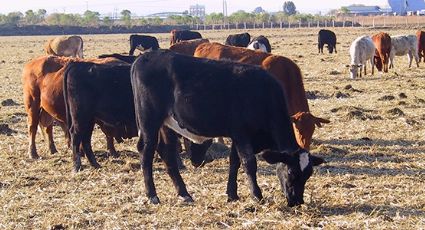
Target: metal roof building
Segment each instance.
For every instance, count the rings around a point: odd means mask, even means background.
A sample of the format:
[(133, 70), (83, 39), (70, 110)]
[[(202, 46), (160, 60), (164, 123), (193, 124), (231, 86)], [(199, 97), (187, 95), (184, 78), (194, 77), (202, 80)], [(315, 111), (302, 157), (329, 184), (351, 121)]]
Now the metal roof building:
[(377, 15), (382, 14), (382, 12), (379, 6), (347, 6), (347, 8), (350, 14), (361, 15)]
[(393, 13), (395, 13), (399, 15), (405, 15), (407, 11), (412, 11), (417, 12), (415, 11), (425, 10), (425, 1), (423, 0), (388, 0), (388, 4), (389, 4), (391, 8)]

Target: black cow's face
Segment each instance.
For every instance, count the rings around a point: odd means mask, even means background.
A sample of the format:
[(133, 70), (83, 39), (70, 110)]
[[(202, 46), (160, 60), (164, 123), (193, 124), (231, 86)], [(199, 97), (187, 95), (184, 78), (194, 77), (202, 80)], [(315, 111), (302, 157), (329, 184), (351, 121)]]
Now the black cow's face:
[(321, 158), (310, 155), (307, 151), (301, 149), (296, 152), (291, 154), (284, 152), (266, 150), (260, 153), (260, 156), (269, 163), (273, 164), (278, 163), (277, 170), (277, 175), (280, 181), (281, 187), (286, 197), (289, 207), (297, 206), (304, 203), (303, 196), (305, 185), (307, 181), (313, 173), (313, 166), (317, 166), (325, 161)]
[(328, 45), (327, 47), (330, 54), (334, 53), (333, 52), (334, 47), (332, 45)]

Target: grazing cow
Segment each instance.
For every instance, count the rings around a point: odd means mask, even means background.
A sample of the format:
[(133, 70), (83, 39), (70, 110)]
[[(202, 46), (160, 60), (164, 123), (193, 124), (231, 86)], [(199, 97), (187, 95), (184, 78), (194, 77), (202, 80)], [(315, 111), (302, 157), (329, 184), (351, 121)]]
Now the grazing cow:
[(390, 55), (390, 61), (389, 68), (393, 68), (394, 58), (396, 56), (402, 56), (407, 55), (409, 63), (409, 68), (411, 68), (413, 57), (415, 58), (416, 64), (418, 68), (419, 66), (419, 59), (417, 49), (418, 49), (417, 38), (415, 35), (400, 35), (398, 36), (391, 36), (391, 46), (392, 44)]
[[(27, 120), (29, 137), (29, 148), (28, 153), (31, 158), (38, 158), (35, 142), (37, 127), (40, 124), (43, 130), (47, 134), (49, 149), (52, 154), (57, 152), (53, 139), (52, 127), (53, 123), (53, 118), (57, 120), (62, 127), (65, 120), (65, 109), (62, 84), (63, 78), (63, 74), (65, 67), (71, 62), (78, 61), (83, 61), (83, 59), (53, 56), (42, 56), (29, 61), (24, 67), (22, 77), (23, 87), (24, 105), (28, 116)], [(111, 64), (118, 63), (124, 63), (114, 58), (107, 58), (103, 59), (87, 59), (84, 61), (90, 61), (100, 63), (107, 63)], [(111, 155), (116, 157), (116, 152), (113, 143), (113, 137), (107, 134), (107, 145)]]
[(53, 38), (47, 41), (44, 47), (45, 51), (46, 54), (51, 55), (59, 56), (76, 57), (83, 58), (83, 41), (81, 37), (79, 36), (63, 36), (59, 37)]
[(242, 33), (240, 34), (229, 35), (226, 39), (225, 44), (226, 45), (240, 47), (246, 47), (249, 45), (251, 37), (249, 33)]
[(127, 64), (111, 65), (98, 64), (87, 62), (74, 62), (67, 65), (63, 75), (63, 95), (65, 103), (66, 115), (66, 123), (71, 139), (71, 143), (73, 154), (74, 168), (75, 172), (81, 170), (81, 161), (80, 144), (91, 165), (96, 168), (100, 167), (96, 160), (91, 147), (91, 138), (93, 129), (96, 122), (111, 131), (115, 137), (122, 138), (130, 138), (137, 135), (134, 113), (133, 96), (130, 81), (130, 70), (131, 66)]
[(282, 56), (273, 55), (269, 53), (254, 51), (243, 48), (227, 46), (217, 43), (206, 43), (198, 46), (195, 52), (194, 56), (208, 58), (218, 60), (222, 59), (260, 66), (269, 72), (281, 85), (284, 90), (285, 95), (288, 101), (288, 110), (290, 115), (292, 116), (295, 134), (298, 144), (303, 148), (308, 150), (310, 147), (312, 136), (316, 126), (321, 127), (321, 123), (329, 123), (329, 120), (316, 117), (312, 114), (310, 112), (306, 96), (300, 69), (294, 62), (287, 58)]
[[(365, 68), (364, 69), (364, 75), (366, 75), (366, 63), (369, 59), (371, 66), (373, 76), (374, 72), (374, 62), (375, 46), (370, 36), (361, 36), (354, 40), (351, 45), (350, 48), (351, 64), (346, 66), (350, 68), (350, 77), (353, 79), (358, 76), (362, 77), (362, 72), (361, 67)], [(360, 71), (357, 70), (360, 68)]]
[(131, 64), (134, 62), (137, 57), (138, 56), (129, 55), (125, 55), (114, 53), (112, 54), (103, 54), (98, 56), (98, 58), (115, 58), (117, 59), (125, 62)]
[(391, 38), (387, 33), (381, 32), (379, 33), (372, 36), (372, 37), (376, 50), (375, 49), (374, 63), (379, 71), (383, 71), (383, 72), (387, 73), (389, 68), (389, 60), (391, 49)]
[(423, 62), (425, 62), (425, 32), (423, 31), (418, 30), (416, 33), (418, 44), (418, 49), (419, 61), (420, 63), (422, 56), (423, 58)]
[(254, 38), (247, 47), (248, 49), (255, 50), (260, 50), (264, 52), (270, 53), (271, 51), (271, 46), (269, 40), (264, 36), (260, 35), (260, 36)]
[(318, 34), (318, 45), (319, 53), (322, 53), (323, 55), (323, 48), (326, 43), (327, 45), (327, 47), (330, 54), (332, 54), (335, 49), (335, 53), (337, 53), (336, 47), (337, 39), (335, 33), (332, 31), (324, 29), (321, 29)]
[[(137, 125), (139, 134), (138, 150), (141, 154), (142, 164), (146, 193), (151, 203), (159, 203), (152, 175), (152, 162), (160, 128), (164, 125), (174, 130), (194, 142), (200, 143), (213, 137), (223, 136), (232, 138), (232, 149), (230, 157), (230, 166), (227, 192), (229, 200), (237, 200), (237, 172), (241, 162), (248, 177), (251, 193), (254, 198), (260, 200), (264, 198), (256, 180), (257, 163), (254, 155), (265, 149), (260, 155), (269, 163), (282, 163), (287, 166), (279, 168), (278, 175), (281, 180), (289, 206), (299, 205), (303, 203), (303, 194), (306, 182), (313, 172), (313, 166), (321, 164), (323, 159), (310, 155), (306, 150), (300, 148), (295, 139), (282, 88), (277, 81), (264, 70), (256, 66), (222, 61), (211, 60), (183, 55), (168, 51), (153, 51), (142, 55), (138, 57), (132, 67), (131, 74)], [(180, 175), (175, 162), (165, 157), (167, 171), (172, 179), (179, 196), (188, 202), (193, 201)]]
[(185, 54), (191, 56), (193, 56), (194, 52), (198, 46), (199, 45), (203, 43), (207, 43), (210, 41), (207, 39), (193, 39), (195, 40), (182, 41), (178, 43), (171, 45), (169, 49), (173, 51), (181, 54)]
[(130, 36), (130, 48), (129, 55), (134, 55), (134, 52), (136, 48), (140, 49), (143, 51), (150, 49), (154, 50), (159, 49), (159, 45), (158, 41), (155, 37), (151, 36), (143, 35), (138, 35), (134, 34)]
[(199, 32), (187, 30), (172, 30), (171, 33), (170, 46), (181, 41), (188, 40), (198, 39), (202, 38), (201, 34)]

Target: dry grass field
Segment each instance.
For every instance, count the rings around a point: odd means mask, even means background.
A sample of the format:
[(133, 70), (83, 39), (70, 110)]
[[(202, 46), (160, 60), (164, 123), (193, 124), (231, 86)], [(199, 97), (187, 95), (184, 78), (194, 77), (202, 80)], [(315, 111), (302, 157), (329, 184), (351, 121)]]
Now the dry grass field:
[[(288, 208), (273, 167), (263, 162), (259, 163), (258, 182), (265, 198), (261, 205), (250, 198), (245, 176), (241, 169), (239, 173), (239, 194), (242, 200), (227, 204), (225, 191), (227, 178), (228, 160), (226, 149), (216, 147), (210, 150), (210, 154), (217, 159), (202, 168), (194, 169), (188, 159), (183, 159), (188, 168), (181, 173), (195, 202), (191, 204), (180, 203), (171, 182), (161, 162), (154, 162), (154, 174), (161, 205), (147, 204), (134, 138), (116, 146), (122, 157), (116, 159), (107, 158), (104, 136), (96, 129), (92, 143), (97, 158), (102, 167), (96, 171), (83, 159), (84, 170), (76, 174), (72, 173), (71, 151), (67, 149), (62, 131), (55, 127), (55, 138), (59, 153), (51, 156), (40, 132), (37, 137), (37, 145), (41, 160), (30, 160), (27, 154), (26, 114), (23, 106), (21, 76), (23, 65), (29, 60), (42, 54), (43, 43), (50, 37), (44, 36), (12, 37), (0, 37), (0, 229), (227, 229), (396, 229), (425, 229), (425, 62), (418, 68), (408, 69), (406, 57), (396, 57), (396, 67), (386, 74), (367, 75), (360, 79), (351, 80), (346, 65), (350, 60), (348, 50), (351, 43), (357, 36), (375, 34), (377, 30), (350, 28), (334, 30), (338, 37), (337, 54), (317, 54), (317, 28), (310, 29), (254, 30), (248, 31), (253, 35), (265, 34), (272, 43), (273, 53), (286, 56), (296, 61), (302, 69), (311, 110), (315, 115), (331, 119), (331, 123), (316, 131), (311, 152), (325, 158), (327, 163), (317, 168), (308, 182), (304, 196), (306, 204), (296, 208)], [(128, 52), (128, 34), (115, 35), (83, 35), (85, 57), (95, 57), (99, 54), (117, 52)], [(240, 31), (201, 31), (203, 36), (213, 41), (223, 42), (227, 34)], [(387, 29), (390, 34), (414, 34), (415, 29)], [(168, 48), (168, 34), (156, 34), (163, 48)]]

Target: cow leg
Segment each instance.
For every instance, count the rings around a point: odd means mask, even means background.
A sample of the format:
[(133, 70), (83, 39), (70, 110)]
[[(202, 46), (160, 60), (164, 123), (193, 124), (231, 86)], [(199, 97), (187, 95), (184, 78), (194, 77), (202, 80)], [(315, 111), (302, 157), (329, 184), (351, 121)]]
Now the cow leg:
[(336, 46), (335, 44), (334, 47), (335, 55), (337, 53)]
[(29, 95), (26, 95), (25, 90), (24, 92), (24, 98), (25, 108), (27, 112), (28, 116), (27, 115), (27, 120), (29, 139), (29, 143), (28, 154), (30, 158), (34, 159), (38, 159), (40, 157), (37, 153), (35, 141), (37, 129), (39, 123), (40, 115), (40, 101), (36, 99)]
[(247, 138), (241, 137), (243, 138), (235, 138), (235, 143), (238, 154), (239, 157), (244, 168), (244, 170), (247, 175), (248, 180), (251, 194), (254, 198), (255, 199), (259, 201), (263, 198), (261, 190), (258, 185), (257, 182), (256, 171), (257, 173), (257, 163), (252, 147), (248, 141), (248, 138)]
[(94, 126), (94, 122), (93, 122), (89, 124), (89, 125), (85, 131), (86, 132), (82, 132), (82, 147), (85, 154), (88, 160), (92, 167), (96, 168), (100, 168), (101, 167), (96, 160), (96, 159), (91, 146), (91, 138)]
[(129, 55), (134, 55), (134, 52), (136, 48), (135, 46), (131, 46), (131, 48), (129, 52)]
[(161, 149), (161, 151), (158, 151), (159, 154), (166, 166), (168, 175), (169, 175), (173, 182), (174, 186), (177, 191), (179, 197), (185, 202), (193, 202), (193, 200), (186, 188), (186, 186), (180, 174), (177, 159), (179, 154), (176, 147), (177, 146), (178, 138), (174, 132), (168, 128), (164, 127), (160, 131), (161, 139), (160, 144), (165, 146), (157, 149)]
[(419, 67), (419, 61), (420, 63), (419, 57), (417, 53), (418, 52), (413, 52), (413, 53), (417, 67)]
[(41, 128), (43, 133), (47, 135), (47, 139), (49, 147), (50, 153), (53, 154), (58, 152), (53, 139), (53, 118), (43, 110), (42, 110), (40, 114), (40, 128)]
[(119, 155), (115, 148), (114, 144), (114, 140), (112, 136), (108, 135), (105, 134), (106, 141), (107, 145), (107, 149), (109, 153), (109, 155), (113, 157), (114, 158), (118, 158), (119, 156)]
[(140, 154), (140, 158), (142, 171), (144, 179), (145, 188), (146, 190), (146, 194), (150, 202), (157, 205), (160, 201), (157, 195), (155, 187), (153, 180), (152, 170), (153, 160), (154, 153), (157, 146), (158, 140), (158, 130), (154, 130), (156, 131), (146, 132), (142, 135), (144, 136), (139, 136), (139, 139), (137, 145), (138, 150)]
[(231, 149), (229, 163), (229, 171), (226, 194), (228, 195), (228, 202), (239, 200), (239, 197), (237, 193), (237, 178), (238, 170), (240, 167), (240, 159), (237, 153), (236, 148), (234, 144), (232, 144)]
[(73, 157), (74, 171), (75, 172), (81, 171), (81, 150), (80, 146), (81, 142), (81, 138), (80, 134), (74, 132), (74, 128), (72, 127), (70, 131), (71, 140), (72, 146)]

